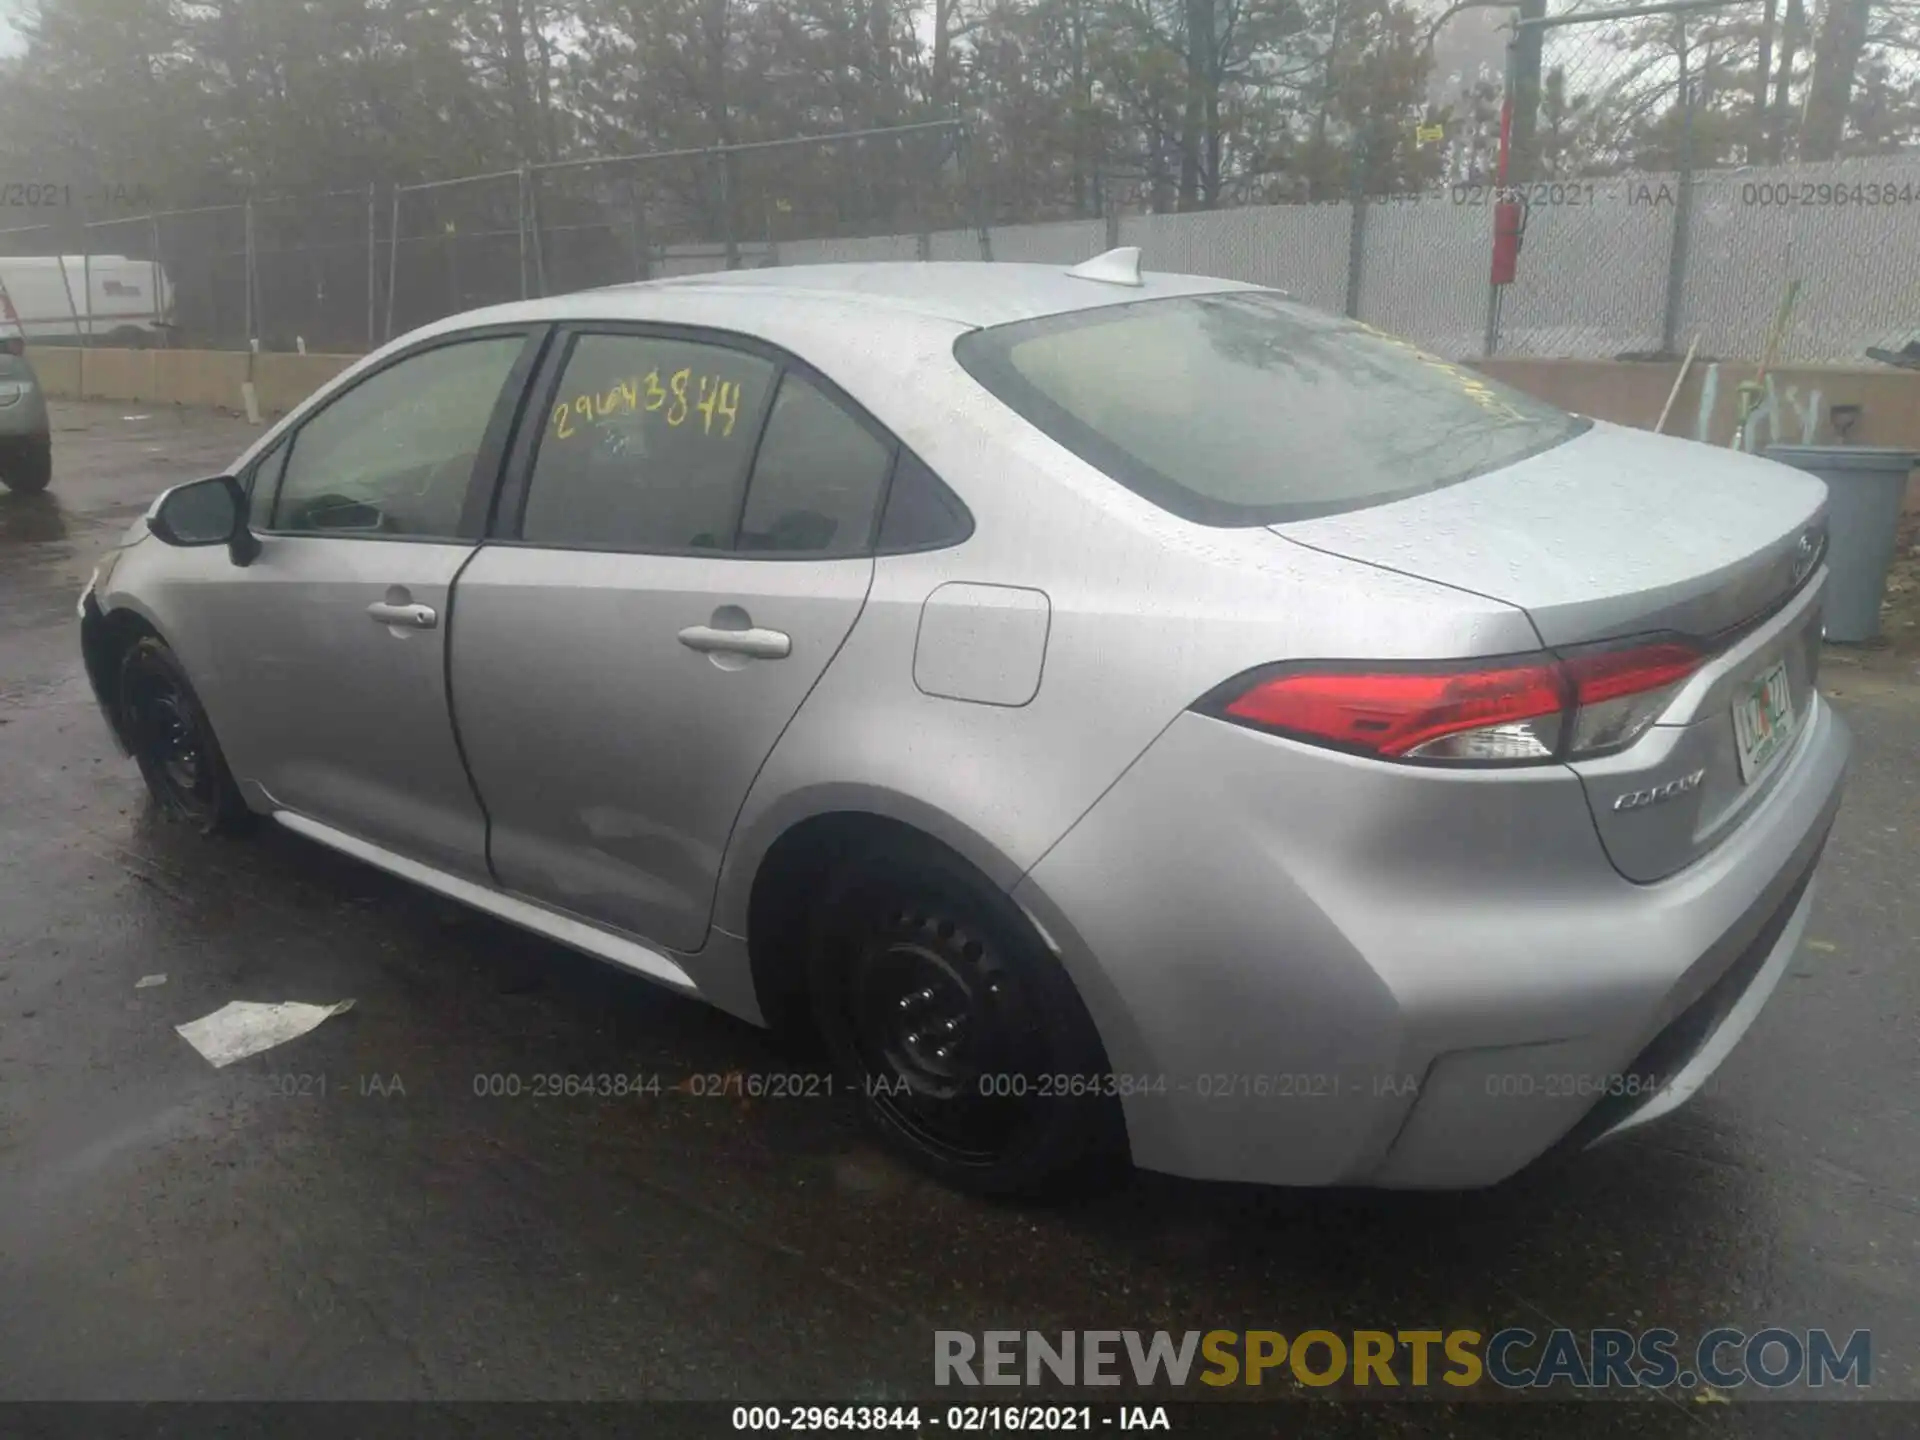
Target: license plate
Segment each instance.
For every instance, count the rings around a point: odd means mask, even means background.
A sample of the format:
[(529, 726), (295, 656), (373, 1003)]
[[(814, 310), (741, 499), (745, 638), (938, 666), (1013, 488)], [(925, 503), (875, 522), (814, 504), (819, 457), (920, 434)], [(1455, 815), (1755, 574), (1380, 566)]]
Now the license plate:
[(1739, 764), (1743, 783), (1750, 783), (1783, 751), (1794, 733), (1796, 721), (1785, 661), (1774, 665), (1735, 701), (1733, 709)]

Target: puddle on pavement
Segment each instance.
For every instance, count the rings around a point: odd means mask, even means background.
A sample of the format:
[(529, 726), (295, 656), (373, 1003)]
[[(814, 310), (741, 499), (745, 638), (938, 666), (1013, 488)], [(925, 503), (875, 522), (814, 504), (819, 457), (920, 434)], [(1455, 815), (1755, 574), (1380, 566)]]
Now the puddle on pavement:
[(0, 493), (0, 544), (40, 544), (58, 542), (68, 539), (68, 519), (56, 499), (48, 494), (16, 495)]

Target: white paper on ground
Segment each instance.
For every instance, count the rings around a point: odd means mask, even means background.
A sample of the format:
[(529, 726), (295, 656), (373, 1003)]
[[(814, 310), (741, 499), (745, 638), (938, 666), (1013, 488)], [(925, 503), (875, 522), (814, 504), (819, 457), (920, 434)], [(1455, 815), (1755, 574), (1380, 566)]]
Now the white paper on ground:
[(164, 972), (141, 977), (136, 983), (135, 989), (148, 988), (167, 984), (167, 976)]
[(289, 1002), (269, 1004), (235, 1001), (200, 1019), (174, 1028), (216, 1069), (284, 1043), (310, 1031), (326, 1019), (349, 1010), (354, 1002), (350, 999), (329, 1006)]

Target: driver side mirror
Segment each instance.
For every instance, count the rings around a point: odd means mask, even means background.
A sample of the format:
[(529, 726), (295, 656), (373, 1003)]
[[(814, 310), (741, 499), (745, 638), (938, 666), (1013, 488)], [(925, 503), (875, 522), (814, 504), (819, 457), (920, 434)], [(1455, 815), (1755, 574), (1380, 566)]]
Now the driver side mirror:
[(234, 565), (248, 566), (260, 551), (260, 541), (247, 529), (247, 497), (237, 478), (223, 475), (179, 485), (163, 493), (146, 515), (149, 531), (165, 544), (187, 548), (226, 545)]

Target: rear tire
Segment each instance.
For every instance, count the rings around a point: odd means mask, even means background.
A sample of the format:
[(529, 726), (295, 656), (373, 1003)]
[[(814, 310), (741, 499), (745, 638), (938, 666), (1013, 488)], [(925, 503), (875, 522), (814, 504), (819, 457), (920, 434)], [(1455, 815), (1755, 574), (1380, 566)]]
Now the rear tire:
[(208, 719), (185, 672), (168, 645), (149, 635), (135, 641), (126, 651), (119, 669), (118, 699), (125, 733), (157, 809), (166, 819), (188, 825), (202, 835), (245, 833), (256, 820), (244, 803)]
[(929, 843), (858, 852), (834, 875), (816, 908), (807, 969), (813, 1014), (838, 1078), (855, 1095), (865, 1120), (889, 1148), (951, 1186), (984, 1195), (1055, 1195), (1106, 1176), (1125, 1155), (1124, 1125), (1099, 1036), (1069, 977), (1012, 903), (955, 857)]
[(13, 493), (28, 494), (40, 493), (49, 486), (52, 476), (51, 449), (50, 437), (35, 438), (8, 452), (0, 452), (0, 483)]

